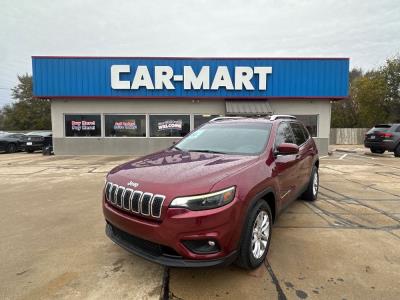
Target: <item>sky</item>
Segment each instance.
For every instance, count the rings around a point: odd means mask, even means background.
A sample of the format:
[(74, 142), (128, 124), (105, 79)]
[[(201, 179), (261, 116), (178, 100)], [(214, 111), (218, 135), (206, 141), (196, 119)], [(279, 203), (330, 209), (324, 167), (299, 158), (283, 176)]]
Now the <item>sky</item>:
[(0, 107), (12, 101), (10, 89), (17, 84), (17, 74), (32, 73), (31, 55), (102, 56), (203, 56), (275, 57), (349, 57), (351, 66), (367, 70), (381, 66), (387, 58), (400, 53), (400, 0), (351, 1), (329, 0), (276, 0), (272, 1), (250, 0), (153, 0), (149, 1), (129, 0), (63, 0), (1, 0), (0, 21)]

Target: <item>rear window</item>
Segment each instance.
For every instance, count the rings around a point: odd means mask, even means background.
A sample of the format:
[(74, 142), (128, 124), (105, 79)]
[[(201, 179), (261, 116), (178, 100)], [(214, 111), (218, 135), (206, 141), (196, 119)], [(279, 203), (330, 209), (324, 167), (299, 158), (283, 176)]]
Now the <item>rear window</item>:
[(376, 125), (371, 129), (367, 132), (369, 133), (376, 132), (385, 132), (390, 131), (390, 130), (392, 127), (392, 125), (388, 124), (380, 124)]

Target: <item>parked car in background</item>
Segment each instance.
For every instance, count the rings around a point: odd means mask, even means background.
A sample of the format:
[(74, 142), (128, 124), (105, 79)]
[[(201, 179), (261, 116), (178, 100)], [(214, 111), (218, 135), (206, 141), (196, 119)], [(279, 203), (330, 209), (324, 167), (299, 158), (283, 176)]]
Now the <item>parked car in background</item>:
[(365, 134), (365, 138), (364, 143), (365, 147), (370, 148), (371, 153), (377, 153), (381, 154), (386, 151), (393, 152), (395, 157), (400, 157), (400, 124), (377, 124)]
[(164, 265), (186, 267), (203, 267), (232, 263), (235, 259), (242, 268), (254, 269), (264, 262), (270, 244), (272, 225), (284, 208), (299, 197), (305, 200), (313, 201), (317, 199), (319, 182), (318, 170), (319, 164), (318, 151), (313, 139), (302, 123), (292, 116), (275, 115), (268, 118), (234, 118), (224, 117), (213, 119), (188, 135), (171, 148), (117, 166), (108, 173), (102, 199), (107, 235), (116, 243), (127, 250), (150, 260)]
[(31, 153), (38, 150), (42, 151), (45, 147), (52, 146), (52, 132), (50, 131), (33, 131), (35, 132), (30, 132), (25, 135), (25, 150), (26, 152)]
[(2, 133), (4, 134), (0, 134), (0, 151), (4, 151), (8, 153), (13, 153), (18, 151), (23, 150), (25, 144), (24, 141), (24, 134), (18, 133)]

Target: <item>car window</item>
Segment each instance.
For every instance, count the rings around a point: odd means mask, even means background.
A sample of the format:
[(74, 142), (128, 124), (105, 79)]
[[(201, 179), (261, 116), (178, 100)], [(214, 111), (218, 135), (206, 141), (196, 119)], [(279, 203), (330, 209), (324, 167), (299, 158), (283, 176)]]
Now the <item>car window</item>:
[(305, 143), (306, 139), (306, 138), (303, 131), (302, 126), (298, 123), (291, 122), (290, 125), (292, 129), (295, 139), (297, 145), (299, 146)]
[(184, 151), (193, 152), (217, 152), (229, 154), (256, 155), (260, 153), (264, 150), (269, 138), (271, 127), (272, 127), (270, 123), (246, 122), (235, 123), (227, 122), (222, 122), (220, 123), (208, 123), (194, 131), (174, 146)]
[(280, 124), (277, 131), (275, 142), (275, 146), (278, 146), (283, 143), (295, 143), (293, 135), (288, 123), (284, 122)]
[(306, 127), (305, 126), (301, 124), (301, 127), (304, 135), (307, 141), (310, 137), (310, 134)]
[(387, 124), (380, 124), (376, 125), (371, 129), (367, 132), (369, 133), (378, 132), (386, 132), (390, 131), (390, 130), (392, 126), (393, 125)]

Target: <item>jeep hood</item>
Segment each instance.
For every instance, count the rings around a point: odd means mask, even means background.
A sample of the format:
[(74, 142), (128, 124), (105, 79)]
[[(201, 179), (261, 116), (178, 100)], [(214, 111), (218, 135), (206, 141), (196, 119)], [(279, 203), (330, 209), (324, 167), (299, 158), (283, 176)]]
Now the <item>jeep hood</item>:
[(188, 152), (177, 150), (170, 149), (156, 153), (129, 162), (112, 169), (108, 175), (107, 180), (122, 186), (127, 186), (131, 182), (132, 188), (146, 192), (157, 193), (173, 197), (185, 195), (193, 195), (209, 192), (214, 185), (222, 179), (236, 173), (245, 167), (257, 161), (258, 156), (249, 156), (218, 154), (197, 152)]

